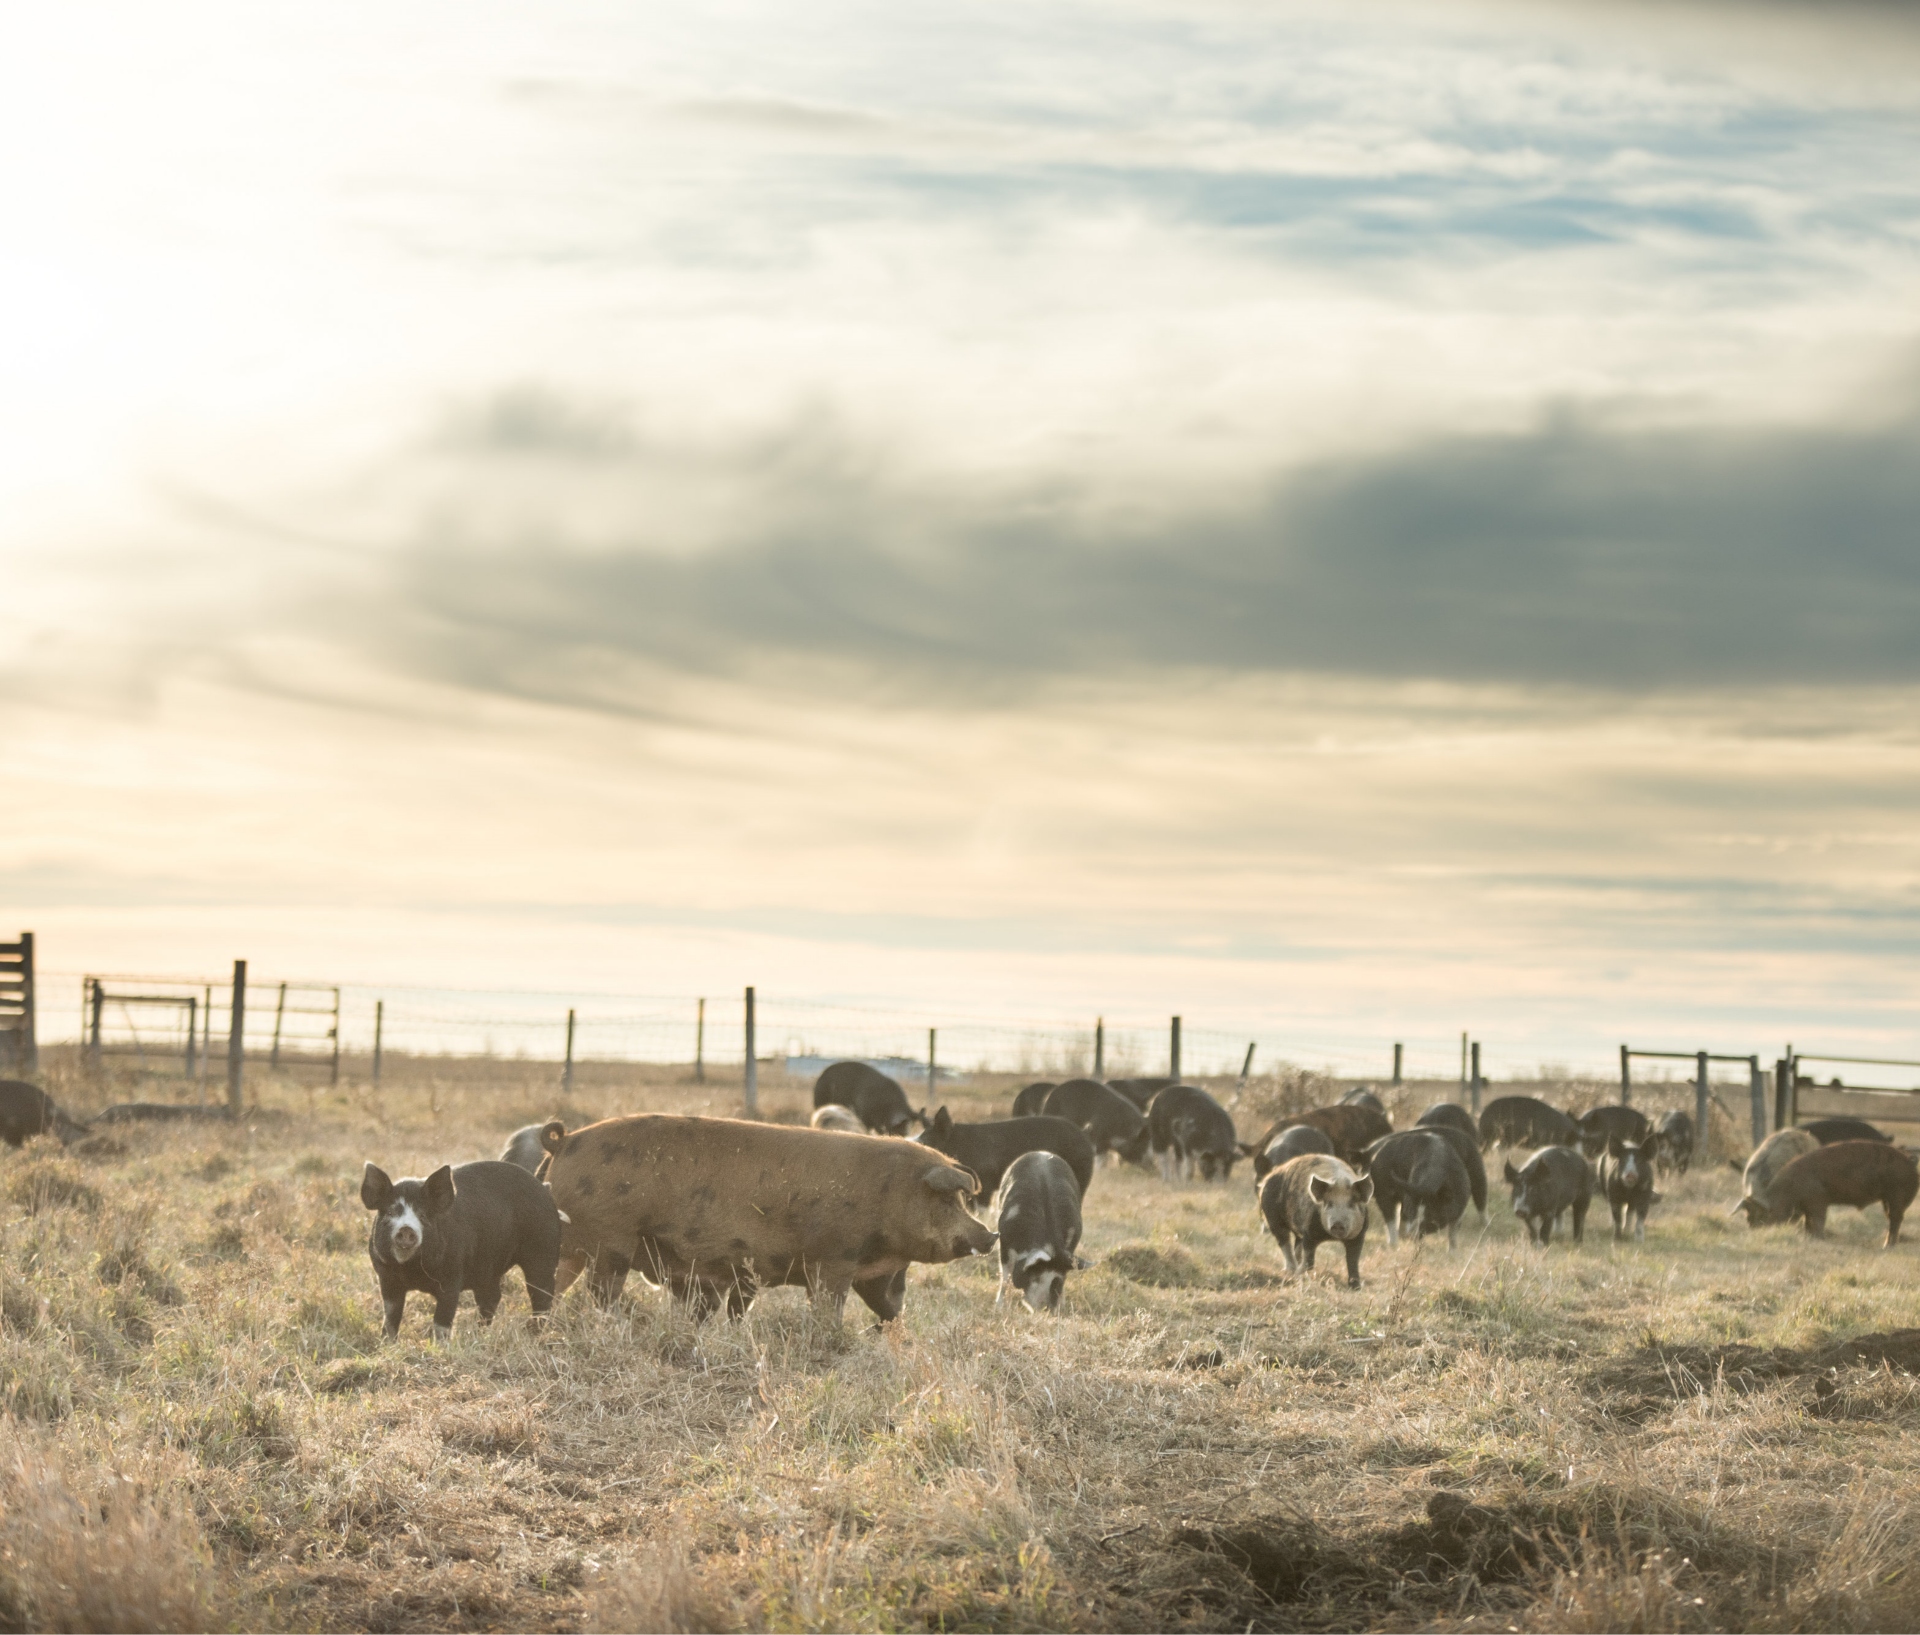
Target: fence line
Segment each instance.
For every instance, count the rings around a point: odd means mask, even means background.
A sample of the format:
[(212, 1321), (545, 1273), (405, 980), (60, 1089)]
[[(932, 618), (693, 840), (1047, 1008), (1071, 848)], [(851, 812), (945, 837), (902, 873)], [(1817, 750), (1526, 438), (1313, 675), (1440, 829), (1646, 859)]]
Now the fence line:
[[(1053, 1079), (1099, 1071), (1103, 1077), (1168, 1073), (1177, 1049), (1180, 1069), (1190, 1077), (1239, 1076), (1256, 1060), (1265, 1072), (1296, 1068), (1388, 1083), (1396, 1077), (1446, 1082), (1461, 1076), (1458, 1036), (1435, 1034), (1332, 1039), (1293, 1033), (1268, 1021), (1242, 1027), (1196, 1025), (1192, 1017), (1017, 1017), (936, 1006), (915, 1010), (840, 997), (785, 996), (758, 990), (754, 1023), (758, 1060), (776, 1065), (855, 1057), (898, 1064), (909, 1076), (923, 1077), (936, 1029), (940, 1079), (950, 1082), (974, 1071), (1015, 1072)], [(296, 1074), (345, 1056), (352, 1071), (371, 1072), (376, 1044), (383, 1057), (441, 1055), (552, 1062), (558, 1070), (566, 1060), (700, 1065), (702, 1070), (739, 1070), (746, 1038), (745, 992), (699, 996), (323, 983), (254, 976), (247, 1041), (249, 1062), (270, 1066), (277, 1019), (282, 1070)], [(89, 1043), (97, 1030), (103, 1049), (120, 1055), (137, 1043), (142, 1066), (166, 1071), (164, 1058), (206, 1075), (208, 1054), (223, 1055), (231, 1011), (231, 979), (41, 973), (43, 996), (72, 981), (81, 991), (77, 1039)], [(1537, 1076), (1535, 1060), (1493, 1062), (1490, 1048), (1479, 1074), (1508, 1078)], [(115, 996), (145, 998), (145, 1022), (116, 1022)], [(1611, 1063), (1567, 1073), (1567, 1077), (1606, 1078)], [(42, 1040), (62, 1037), (55, 1009)], [(163, 1044), (152, 1024), (171, 1015)]]

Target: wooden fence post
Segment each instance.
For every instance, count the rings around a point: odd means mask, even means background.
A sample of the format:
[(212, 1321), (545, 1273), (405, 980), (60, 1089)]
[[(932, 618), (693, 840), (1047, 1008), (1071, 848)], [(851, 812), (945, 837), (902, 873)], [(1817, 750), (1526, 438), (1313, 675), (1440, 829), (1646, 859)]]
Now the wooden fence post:
[(1469, 1073), (1469, 1039), (1467, 1031), (1461, 1033), (1460, 1056), (1460, 1069), (1459, 1078), (1461, 1099), (1466, 1102), (1471, 1096)]
[(89, 1053), (95, 1070), (99, 1069), (102, 1056), (102, 1016), (104, 1001), (104, 989), (98, 978), (90, 979), (91, 991), (89, 1003), (90, 1021)]
[(247, 960), (236, 959), (233, 968), (227, 1065), (229, 1111), (233, 1117), (239, 1117), (243, 1109), (244, 1044), (247, 972)]
[(1481, 1110), (1483, 1081), (1481, 1073), (1481, 1046), (1479, 1041), (1472, 1041), (1470, 1048), (1471, 1071), (1470, 1086), (1470, 1110), (1477, 1117)]
[(744, 1066), (744, 1105), (747, 1117), (757, 1117), (757, 1073), (755, 991), (752, 985), (745, 987), (744, 1002), (745, 1061)]
[(1094, 1079), (1104, 1081), (1104, 1018), (1097, 1018), (1094, 1042), (1094, 1059), (1092, 1075)]
[(383, 1043), (384, 999), (376, 1001), (376, 1010), (372, 1060), (371, 1082), (377, 1089), (381, 1080)]
[(1630, 1061), (1630, 1051), (1628, 1045), (1624, 1043), (1620, 1046), (1620, 1078), (1621, 1088), (1620, 1101), (1623, 1106), (1630, 1105), (1631, 1084)]
[(287, 983), (283, 981), (279, 984), (274, 1027), (270, 1057), (270, 1071), (278, 1072), (280, 1064), (280, 1051), (287, 990)]
[(563, 1096), (570, 1097), (573, 1089), (575, 1029), (576, 1013), (573, 1008), (569, 1008), (567, 1016), (564, 1067), (563, 1072)]
[(1767, 1133), (1767, 1115), (1764, 1077), (1760, 1068), (1758, 1055), (1749, 1056), (1750, 1078), (1750, 1111), (1752, 1144), (1757, 1147), (1765, 1140)]
[(935, 1105), (937, 1073), (936, 1058), (936, 1040), (937, 1030), (929, 1027), (928, 1032), (927, 1080), (928, 1088), (928, 1107)]
[(1775, 1131), (1787, 1128), (1792, 1120), (1792, 1093), (1794, 1069), (1793, 1059), (1789, 1056), (1777, 1060), (1775, 1068)]
[(1175, 1016), (1171, 1019), (1170, 1042), (1170, 1070), (1173, 1080), (1177, 1082), (1181, 1079), (1181, 1017)]
[(1393, 1047), (1393, 1060), (1392, 1085), (1397, 1087), (1403, 1084), (1403, 1043), (1397, 1041)]
[(1707, 1149), (1707, 1127), (1710, 1095), (1708, 1053), (1700, 1050), (1696, 1057), (1694, 1159), (1695, 1163), (1704, 1163)]
[(196, 1061), (199, 1021), (197, 996), (188, 996), (188, 1024), (185, 1059), (185, 1075), (190, 1082), (196, 1078)]
[(694, 1074), (696, 1082), (704, 1082), (704, 1040), (705, 1000), (702, 996), (697, 1002), (696, 1043)]

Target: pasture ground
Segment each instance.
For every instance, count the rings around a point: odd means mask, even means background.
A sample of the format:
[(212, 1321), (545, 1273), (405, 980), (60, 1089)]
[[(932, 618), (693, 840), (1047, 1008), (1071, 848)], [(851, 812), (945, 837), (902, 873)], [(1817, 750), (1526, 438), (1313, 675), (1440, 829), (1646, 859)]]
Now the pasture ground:
[[(1469, 1214), (1459, 1247), (1388, 1248), (1376, 1217), (1358, 1293), (1343, 1287), (1337, 1253), (1306, 1283), (1288, 1283), (1247, 1183), (1166, 1185), (1141, 1171), (1101, 1169), (1087, 1199), (1085, 1253), (1058, 1321), (995, 1304), (991, 1261), (913, 1270), (904, 1318), (882, 1336), (855, 1301), (844, 1334), (818, 1330), (798, 1290), (765, 1294), (746, 1321), (695, 1326), (639, 1282), (608, 1312), (570, 1294), (547, 1332), (531, 1332), (517, 1278), (491, 1331), (465, 1307), (450, 1347), (429, 1344), (429, 1310), (416, 1295), (400, 1342), (383, 1345), (357, 1184), (366, 1157), (401, 1175), (496, 1152), (512, 1127), (560, 1111), (571, 1124), (621, 1110), (732, 1111), (739, 1088), (666, 1071), (584, 1072), (572, 1106), (559, 1106), (544, 1066), (397, 1060), (381, 1094), (262, 1082), (260, 1112), (239, 1127), (115, 1129), (64, 1153), (48, 1138), (0, 1158), (0, 1625), (52, 1629), (1859, 1629), (1920, 1627), (1920, 1243), (1881, 1253), (1881, 1212), (1837, 1214), (1827, 1243), (1726, 1218), (1739, 1182), (1723, 1163), (1668, 1182), (1644, 1246), (1614, 1245), (1602, 1206), (1583, 1246), (1529, 1247), (1496, 1185), (1485, 1229)], [(1299, 1078), (1256, 1082), (1239, 1114), (1244, 1135), (1339, 1088)], [(79, 1113), (129, 1094), (54, 1063), (49, 1086)], [(1012, 1085), (991, 1082), (951, 1096), (957, 1113), (999, 1114)], [(762, 1096), (772, 1117), (803, 1117), (807, 1087), (774, 1084)], [(1395, 1112), (1402, 1125), (1446, 1087), (1407, 1087)]]

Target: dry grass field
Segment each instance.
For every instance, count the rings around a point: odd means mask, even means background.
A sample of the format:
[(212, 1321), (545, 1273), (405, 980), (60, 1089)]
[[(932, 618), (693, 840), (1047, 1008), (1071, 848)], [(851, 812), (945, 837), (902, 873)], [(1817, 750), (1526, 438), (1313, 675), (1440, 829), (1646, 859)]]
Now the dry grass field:
[[(1470, 1213), (1459, 1246), (1388, 1249), (1376, 1218), (1358, 1293), (1343, 1287), (1334, 1254), (1306, 1284), (1288, 1283), (1247, 1182), (1166, 1186), (1147, 1173), (1101, 1169), (1086, 1200), (1086, 1254), (1058, 1321), (995, 1304), (992, 1263), (914, 1268), (904, 1318), (882, 1335), (855, 1301), (844, 1333), (820, 1331), (798, 1290), (765, 1294), (746, 1321), (695, 1326), (637, 1280), (611, 1311), (570, 1294), (547, 1331), (530, 1331), (517, 1276), (490, 1332), (465, 1307), (451, 1345), (436, 1347), (417, 1295), (399, 1342), (383, 1345), (357, 1181), (367, 1157), (398, 1175), (496, 1152), (507, 1131), (558, 1110), (572, 1123), (620, 1110), (732, 1111), (738, 1086), (609, 1068), (584, 1072), (572, 1106), (558, 1106), (547, 1066), (392, 1061), (383, 1093), (259, 1082), (260, 1111), (239, 1127), (115, 1129), (65, 1152), (47, 1138), (0, 1158), (6, 1248), (0, 1259), (0, 1624), (35, 1629), (1858, 1629), (1919, 1627), (1920, 1245), (1881, 1252), (1882, 1217), (1844, 1212), (1827, 1243), (1726, 1219), (1738, 1182), (1723, 1163), (1666, 1186), (1643, 1247), (1613, 1245), (1602, 1207), (1583, 1246), (1528, 1247), (1497, 1184), (1484, 1231)], [(54, 1064), (49, 1086), (79, 1113), (128, 1094)], [(1267, 1080), (1249, 1092), (1242, 1129), (1327, 1085)], [(950, 1098), (977, 1117), (1006, 1106), (1008, 1086), (988, 1083)], [(762, 1095), (771, 1116), (801, 1117), (807, 1089), (778, 1081)], [(1433, 1098), (1410, 1086), (1396, 1124)]]

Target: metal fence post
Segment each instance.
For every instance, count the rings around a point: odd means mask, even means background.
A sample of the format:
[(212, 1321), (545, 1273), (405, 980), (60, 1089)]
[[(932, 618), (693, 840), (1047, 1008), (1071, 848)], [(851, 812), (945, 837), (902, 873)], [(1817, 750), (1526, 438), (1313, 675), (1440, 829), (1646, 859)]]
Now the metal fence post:
[(574, 1008), (569, 1008), (567, 1015), (565, 1050), (562, 1087), (564, 1096), (570, 1097), (573, 1090), (575, 1026), (576, 1014)]
[(1171, 1018), (1170, 1041), (1170, 1070), (1173, 1080), (1177, 1082), (1181, 1079), (1181, 1018), (1177, 1015)]
[(927, 1078), (928, 1092), (928, 1105), (933, 1106), (935, 1101), (937, 1077), (936, 1054), (936, 1044), (937, 1030), (929, 1027), (928, 1032)]
[(1481, 1071), (1481, 1046), (1479, 1041), (1472, 1041), (1470, 1047), (1471, 1074), (1470, 1083), (1470, 1110), (1477, 1117), (1481, 1110), (1483, 1082)]
[(1104, 1018), (1097, 1018), (1094, 1039), (1093, 1079), (1104, 1080)]
[(1392, 1084), (1397, 1087), (1403, 1083), (1403, 1046), (1402, 1042), (1396, 1042), (1393, 1047), (1393, 1061)]
[(283, 981), (279, 984), (274, 1027), (270, 1057), (270, 1071), (278, 1072), (280, 1065), (280, 1054), (283, 1022), (286, 1003), (287, 983)]
[(1753, 1145), (1757, 1147), (1765, 1140), (1767, 1133), (1767, 1115), (1764, 1077), (1761, 1070), (1758, 1055), (1749, 1056), (1750, 1078), (1750, 1114)]
[(697, 1002), (696, 1033), (696, 1044), (694, 1068), (694, 1075), (696, 1082), (704, 1082), (704, 1042), (705, 1000), (702, 996)]
[(1257, 1041), (1251, 1041), (1248, 1046), (1238, 1082), (1239, 1087), (1244, 1088), (1250, 1077), (1256, 1049)]
[(381, 1081), (383, 1041), (384, 999), (376, 1001), (376, 1009), (372, 1059), (371, 1082), (376, 1088)]
[(748, 1117), (757, 1117), (757, 1064), (756, 1041), (755, 992), (753, 985), (745, 988), (744, 1002), (745, 1022), (744, 1107)]
[(1793, 1116), (1792, 1101), (1793, 1078), (1795, 1070), (1793, 1059), (1789, 1056), (1778, 1059), (1775, 1066), (1775, 1130), (1788, 1128)]
[(1704, 1163), (1707, 1149), (1707, 1126), (1710, 1102), (1708, 1052), (1700, 1051), (1696, 1055), (1697, 1071), (1695, 1090), (1695, 1111), (1694, 1160), (1698, 1163)]
[(1624, 1106), (1630, 1105), (1631, 1084), (1630, 1053), (1629, 1046), (1624, 1043), (1620, 1047), (1620, 1103)]
[(244, 1044), (247, 972), (247, 960), (236, 959), (233, 968), (227, 1064), (229, 1111), (238, 1118), (243, 1108)]

